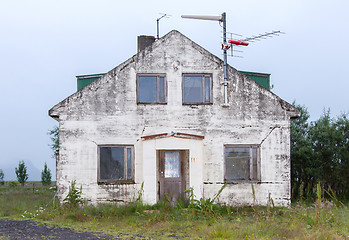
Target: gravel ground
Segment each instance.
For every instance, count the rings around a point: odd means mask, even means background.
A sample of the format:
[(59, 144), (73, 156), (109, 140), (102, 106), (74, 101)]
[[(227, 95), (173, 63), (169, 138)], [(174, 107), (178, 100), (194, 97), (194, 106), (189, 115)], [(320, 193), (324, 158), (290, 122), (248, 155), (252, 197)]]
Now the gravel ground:
[(0, 239), (20, 240), (35, 239), (55, 239), (74, 240), (78, 240), (82, 239), (87, 240), (92, 240), (96, 239), (100, 240), (119, 239), (133, 239), (146, 240), (152, 238), (145, 238), (138, 234), (132, 235), (125, 234), (121, 234), (117, 237), (109, 235), (93, 232), (78, 232), (68, 228), (63, 228), (56, 226), (52, 226), (45, 224), (33, 221), (27, 220), (20, 220), (0, 219)]

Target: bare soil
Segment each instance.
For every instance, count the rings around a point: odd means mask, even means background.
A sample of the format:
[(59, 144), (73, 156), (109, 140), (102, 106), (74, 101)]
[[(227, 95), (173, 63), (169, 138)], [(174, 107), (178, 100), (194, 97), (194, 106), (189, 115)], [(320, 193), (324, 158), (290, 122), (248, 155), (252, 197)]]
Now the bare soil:
[(32, 240), (41, 239), (51, 239), (78, 240), (82, 239), (87, 240), (92, 240), (99, 239), (97, 240), (131, 239), (135, 239), (144, 240), (151, 239), (137, 234), (121, 234), (117, 237), (100, 233), (92, 232), (79, 232), (68, 228), (64, 228), (56, 226), (51, 226), (43, 223), (27, 220), (22, 220), (0, 219), (0, 239), (20, 240), (24, 240), (28, 239)]

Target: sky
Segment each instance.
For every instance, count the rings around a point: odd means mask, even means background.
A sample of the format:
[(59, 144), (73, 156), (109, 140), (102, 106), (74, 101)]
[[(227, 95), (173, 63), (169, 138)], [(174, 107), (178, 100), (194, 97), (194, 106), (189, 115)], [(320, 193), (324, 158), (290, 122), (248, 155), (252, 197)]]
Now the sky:
[(56, 104), (76, 91), (76, 75), (107, 72), (129, 58), (137, 52), (137, 35), (156, 35), (156, 19), (165, 13), (171, 16), (160, 20), (160, 37), (174, 29), (179, 31), (209, 51), (221, 58), (222, 29), (218, 22), (201, 20), (181, 19), (182, 14), (216, 15), (227, 14), (227, 31), (241, 36), (233, 35), (234, 39), (243, 38), (278, 30), (286, 34), (250, 43), (249, 47), (241, 47), (237, 57), (228, 57), (228, 64), (239, 70), (267, 73), (271, 74), (272, 91), (290, 103), (294, 101), (307, 107), (311, 120), (317, 120), (325, 109), (330, 109), (333, 118), (349, 111), (349, 80), (346, 72), (349, 68), (349, 26), (349, 0), (271, 0), (189, 1), (179, 0), (175, 1), (137, 0), (132, 1), (100, 0), (62, 0), (58, 1), (46, 0), (0, 0), (0, 110), (0, 169), (4, 170), (6, 180), (16, 180), (14, 169), (22, 159), (28, 167), (29, 180), (40, 180), (40, 174), (46, 162), (55, 177), (55, 162), (49, 145), (51, 141), (47, 132), (59, 123), (48, 116), (48, 110)]

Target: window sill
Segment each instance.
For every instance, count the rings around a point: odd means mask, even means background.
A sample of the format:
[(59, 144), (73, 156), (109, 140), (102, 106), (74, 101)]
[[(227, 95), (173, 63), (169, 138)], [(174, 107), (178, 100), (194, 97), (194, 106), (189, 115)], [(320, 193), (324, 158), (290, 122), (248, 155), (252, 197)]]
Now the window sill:
[(224, 183), (231, 184), (235, 184), (248, 183), (252, 183), (259, 184), (262, 182), (259, 180), (225, 180)]
[(157, 102), (151, 103), (137, 102), (137, 105), (167, 105), (167, 102), (163, 103), (162, 103), (158, 102), (160, 103)]
[(182, 105), (190, 105), (188, 106), (193, 105), (213, 105), (213, 103), (212, 102), (206, 103), (184, 103), (183, 101)]
[(131, 184), (135, 184), (134, 180), (100, 180), (96, 183), (99, 185), (122, 185)]

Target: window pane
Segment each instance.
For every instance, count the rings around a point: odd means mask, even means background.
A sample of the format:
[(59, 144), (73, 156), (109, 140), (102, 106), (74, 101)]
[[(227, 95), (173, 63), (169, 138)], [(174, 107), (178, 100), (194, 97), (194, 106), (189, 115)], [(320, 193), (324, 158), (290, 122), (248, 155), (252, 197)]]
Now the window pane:
[(177, 152), (165, 152), (164, 155), (164, 167), (165, 175), (164, 173), (165, 178), (179, 178), (180, 176), (180, 153), (176, 151)]
[(157, 77), (155, 76), (139, 76), (138, 79), (138, 83), (139, 87), (138, 92), (138, 101), (144, 103), (153, 103), (157, 101)]
[(229, 180), (238, 180), (247, 179), (247, 181), (250, 177), (250, 169), (249, 165), (250, 155), (250, 148), (248, 147), (227, 147), (225, 148), (226, 166), (226, 179)]
[(124, 179), (124, 147), (101, 147), (100, 150), (100, 179), (105, 180), (120, 180)]
[(205, 77), (205, 102), (210, 102), (210, 77)]
[(258, 180), (257, 169), (257, 147), (253, 147), (252, 150), (252, 154), (253, 170), (253, 176), (250, 177), (254, 180)]
[(186, 103), (199, 103), (203, 102), (203, 98), (202, 93), (203, 95), (202, 82), (202, 76), (184, 76), (183, 79), (183, 101)]
[(164, 77), (160, 77), (159, 90), (159, 102), (163, 102), (161, 103), (165, 102), (165, 79)]
[(132, 150), (131, 148), (127, 148), (127, 179), (131, 179), (132, 177)]

